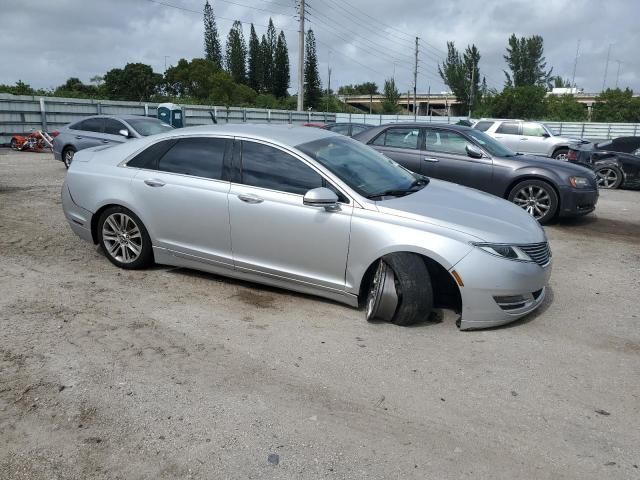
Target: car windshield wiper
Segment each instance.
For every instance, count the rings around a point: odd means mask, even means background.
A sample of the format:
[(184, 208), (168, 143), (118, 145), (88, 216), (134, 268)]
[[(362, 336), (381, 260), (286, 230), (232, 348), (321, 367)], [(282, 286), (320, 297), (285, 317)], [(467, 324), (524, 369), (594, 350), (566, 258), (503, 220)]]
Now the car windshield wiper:
[(372, 199), (380, 197), (391, 196), (399, 197), (407, 195), (418, 191), (425, 187), (429, 182), (429, 178), (421, 176), (415, 179), (409, 187), (404, 189), (391, 189), (380, 192), (375, 193), (365, 196), (369, 199)]

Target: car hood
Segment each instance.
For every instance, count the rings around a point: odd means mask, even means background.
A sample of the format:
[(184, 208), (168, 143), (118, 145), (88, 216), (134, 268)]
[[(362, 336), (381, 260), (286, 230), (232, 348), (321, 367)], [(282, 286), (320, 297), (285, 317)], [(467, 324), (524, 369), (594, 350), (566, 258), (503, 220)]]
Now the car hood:
[(589, 177), (593, 177), (593, 173), (589, 170), (585, 168), (565, 161), (553, 159), (545, 157), (519, 154), (514, 157), (503, 157), (508, 160), (511, 159), (523, 162), (523, 167), (527, 167), (536, 166), (548, 168), (557, 172), (561, 171), (571, 175), (571, 174)]
[(544, 231), (537, 221), (522, 209), (503, 199), (474, 189), (443, 181), (431, 179), (428, 185), (419, 191), (407, 196), (376, 202), (377, 206), (381, 212), (439, 226), (457, 231), (473, 237), (472, 241), (480, 241), (496, 243), (521, 244), (544, 242), (546, 238)]

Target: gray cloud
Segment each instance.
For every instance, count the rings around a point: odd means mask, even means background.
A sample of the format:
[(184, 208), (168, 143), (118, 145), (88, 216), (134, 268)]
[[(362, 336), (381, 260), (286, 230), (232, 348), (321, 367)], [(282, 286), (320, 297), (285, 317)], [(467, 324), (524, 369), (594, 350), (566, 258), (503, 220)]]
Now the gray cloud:
[[(439, 92), (445, 89), (437, 74), (436, 64), (444, 55), (447, 40), (452, 41), (461, 49), (474, 42), (482, 54), (480, 67), (490, 86), (501, 87), (503, 83), (504, 55), (508, 35), (538, 35), (544, 36), (547, 64), (554, 67), (554, 73), (569, 79), (572, 75), (577, 41), (581, 41), (576, 77), (577, 84), (591, 92), (601, 90), (608, 46), (612, 46), (606, 86), (615, 86), (619, 60), (620, 64), (619, 86), (640, 90), (637, 55), (640, 33), (637, 25), (640, 3), (634, 0), (548, 0), (544, 1), (516, 0), (394, 0), (308, 0), (308, 26), (316, 32), (321, 73), (325, 85), (329, 61), (332, 69), (332, 86), (363, 81), (374, 81), (381, 85), (385, 78), (394, 75), (399, 88), (404, 91), (412, 86), (413, 37), (421, 37), (418, 90)], [(182, 58), (203, 56), (202, 19), (200, 14), (172, 8), (145, 0), (32, 0), (3, 0), (4, 21), (0, 34), (0, 46), (3, 53), (0, 83), (13, 83), (20, 79), (37, 87), (54, 87), (74, 75), (85, 81), (112, 68), (138, 61), (151, 64), (156, 71), (163, 72), (166, 55), (169, 66)], [(284, 29), (291, 55), (292, 91), (296, 90), (297, 47), (298, 43), (296, 11), (293, 0), (213, 0), (213, 5), (223, 43), (233, 19), (255, 23), (260, 36), (271, 15), (277, 29)], [(186, 9), (201, 11), (204, 0), (162, 0)], [(248, 38), (248, 23), (244, 28)]]

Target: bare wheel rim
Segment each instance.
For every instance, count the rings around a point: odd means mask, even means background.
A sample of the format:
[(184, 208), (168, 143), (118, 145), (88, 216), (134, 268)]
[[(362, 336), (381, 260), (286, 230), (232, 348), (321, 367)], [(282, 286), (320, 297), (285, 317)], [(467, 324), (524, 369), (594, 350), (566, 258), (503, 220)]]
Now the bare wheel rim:
[(67, 167), (69, 167), (73, 159), (74, 153), (72, 150), (67, 150), (64, 155), (64, 162)]
[(568, 158), (568, 154), (566, 153), (561, 153), (555, 156), (557, 157), (554, 157), (558, 160), (567, 160)]
[(615, 185), (618, 179), (618, 174), (616, 170), (612, 168), (602, 168), (596, 172), (597, 178), (597, 182), (598, 186), (606, 189), (611, 188)]
[(548, 213), (552, 206), (552, 201), (549, 192), (543, 187), (535, 185), (527, 185), (518, 190), (513, 198), (513, 202), (533, 216), (534, 218), (539, 219), (543, 217)]
[(385, 270), (385, 266), (382, 261), (380, 261), (377, 268), (371, 283), (371, 285), (367, 301), (366, 312), (366, 317), (370, 320), (375, 312), (377, 301), (380, 294), (379, 290), (380, 290), (381, 281)]
[(103, 243), (106, 251), (112, 258), (122, 263), (131, 263), (138, 259), (142, 252), (142, 236), (139, 228), (133, 219), (125, 213), (113, 213), (107, 217), (103, 225), (102, 232)]

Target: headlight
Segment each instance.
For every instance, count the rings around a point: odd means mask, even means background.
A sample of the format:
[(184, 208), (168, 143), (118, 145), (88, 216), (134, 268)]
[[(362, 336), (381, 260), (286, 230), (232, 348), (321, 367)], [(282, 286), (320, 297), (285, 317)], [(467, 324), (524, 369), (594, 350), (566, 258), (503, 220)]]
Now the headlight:
[(492, 255), (512, 260), (529, 261), (534, 261), (522, 250), (516, 246), (500, 244), (480, 243), (473, 243), (473, 245)]
[(572, 176), (570, 177), (569, 178), (569, 184), (575, 188), (587, 188), (591, 187), (589, 180), (585, 177)]

